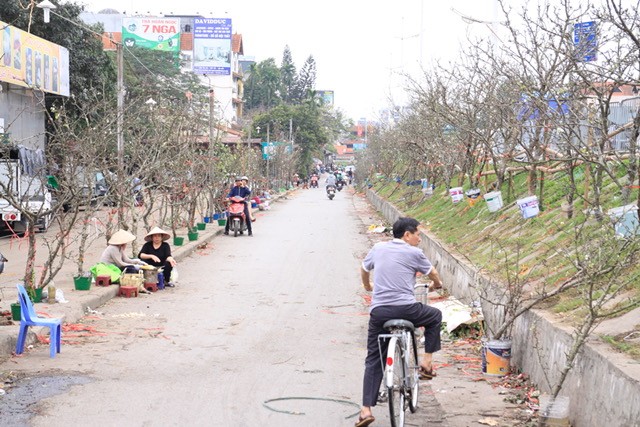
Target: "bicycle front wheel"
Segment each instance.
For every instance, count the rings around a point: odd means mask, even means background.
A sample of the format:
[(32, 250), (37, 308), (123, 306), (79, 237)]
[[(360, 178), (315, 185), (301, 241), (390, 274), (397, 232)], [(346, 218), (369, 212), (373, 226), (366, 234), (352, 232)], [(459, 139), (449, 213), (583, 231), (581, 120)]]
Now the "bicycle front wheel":
[(405, 419), (404, 368), (403, 353), (401, 339), (394, 337), (390, 339), (387, 355), (386, 366), (388, 403), (390, 415), (391, 427), (403, 427)]

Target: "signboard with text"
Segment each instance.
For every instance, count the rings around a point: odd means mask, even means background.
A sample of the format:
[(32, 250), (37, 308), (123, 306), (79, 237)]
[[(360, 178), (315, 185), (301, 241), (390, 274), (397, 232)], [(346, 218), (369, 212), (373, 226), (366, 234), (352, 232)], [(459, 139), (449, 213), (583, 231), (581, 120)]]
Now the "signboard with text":
[(197, 74), (216, 75), (231, 75), (231, 59), (232, 51), (231, 47), (232, 27), (232, 19), (195, 18), (193, 30), (193, 72)]
[(179, 52), (180, 48), (180, 23), (179, 19), (171, 18), (122, 18), (122, 38), (123, 42), (126, 47), (138, 47), (152, 50), (156, 50), (172, 52)]
[(576, 60), (584, 62), (597, 61), (597, 26), (595, 21), (589, 21), (591, 22), (574, 23), (574, 45), (576, 49)]
[(69, 53), (67, 49), (0, 21), (0, 43), (2, 50), (0, 57), (0, 80), (23, 87), (40, 89), (45, 92), (66, 96), (70, 96), (69, 81)]

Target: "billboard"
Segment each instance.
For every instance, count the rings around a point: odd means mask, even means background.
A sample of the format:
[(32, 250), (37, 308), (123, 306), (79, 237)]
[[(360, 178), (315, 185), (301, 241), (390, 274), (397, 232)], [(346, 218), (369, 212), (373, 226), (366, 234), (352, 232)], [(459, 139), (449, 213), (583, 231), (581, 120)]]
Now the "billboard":
[(333, 107), (334, 103), (334, 91), (330, 90), (317, 90), (316, 92), (318, 97), (321, 99), (324, 105)]
[(179, 52), (180, 36), (180, 20), (173, 18), (122, 18), (122, 40), (125, 46), (130, 47), (138, 47), (153, 50), (157, 50), (169, 52)]
[(69, 54), (67, 49), (0, 21), (0, 38), (2, 49), (0, 56), (0, 80), (9, 83), (28, 88), (37, 88), (45, 92), (69, 96)]
[(272, 160), (277, 153), (278, 147), (284, 146), (284, 153), (289, 154), (293, 153), (293, 145), (289, 143), (282, 142), (276, 141), (269, 142), (261, 142), (262, 154), (263, 159), (268, 160)]
[(201, 18), (195, 18), (193, 30), (193, 72), (197, 74), (216, 75), (231, 75), (231, 60), (232, 50), (231, 46), (232, 26), (231, 19)]

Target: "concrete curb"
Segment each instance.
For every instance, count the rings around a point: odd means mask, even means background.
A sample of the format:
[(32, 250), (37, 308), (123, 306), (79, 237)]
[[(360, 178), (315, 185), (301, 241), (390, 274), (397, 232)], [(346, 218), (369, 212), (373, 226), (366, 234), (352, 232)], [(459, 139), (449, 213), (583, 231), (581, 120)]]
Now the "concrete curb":
[[(90, 291), (72, 291), (71, 295), (65, 295), (70, 303), (50, 305), (46, 303), (39, 303), (36, 310), (40, 312), (47, 312), (50, 308), (54, 307), (56, 311), (55, 317), (61, 317), (64, 323), (75, 323), (85, 316), (87, 308), (94, 310), (117, 296), (119, 289), (116, 285), (105, 287), (92, 285)], [(192, 254), (199, 246), (211, 242), (214, 238), (223, 233), (224, 228), (215, 225), (219, 228), (199, 232), (199, 239), (195, 241), (189, 241), (183, 246), (173, 249), (173, 256), (178, 261), (183, 260)], [(19, 322), (14, 322), (13, 326), (9, 325), (0, 327), (0, 361), (4, 361), (14, 354), (19, 330)], [(37, 327), (30, 327), (24, 347), (36, 343), (36, 335), (49, 334), (49, 328)], [(292, 189), (271, 198), (270, 204), (286, 198), (296, 189)], [(259, 210), (254, 208), (254, 212)]]

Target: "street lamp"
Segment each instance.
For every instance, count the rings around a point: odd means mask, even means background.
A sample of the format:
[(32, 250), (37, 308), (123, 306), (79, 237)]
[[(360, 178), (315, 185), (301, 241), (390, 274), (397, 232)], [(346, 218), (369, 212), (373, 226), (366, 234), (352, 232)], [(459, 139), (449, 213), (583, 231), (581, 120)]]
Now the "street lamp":
[(57, 8), (55, 5), (48, 0), (45, 0), (36, 5), (36, 7), (43, 9), (44, 13), (44, 22), (49, 24), (50, 20), (50, 11)]

